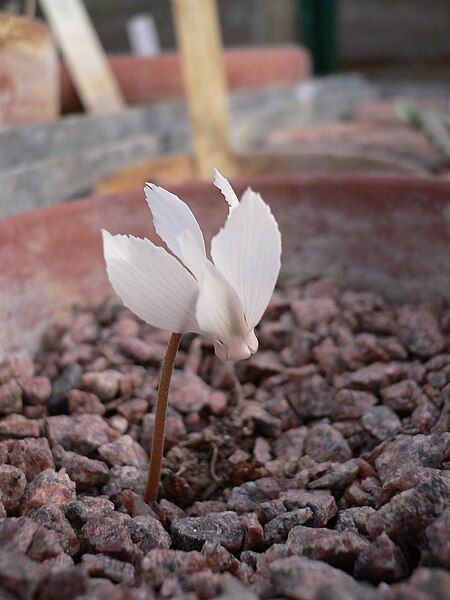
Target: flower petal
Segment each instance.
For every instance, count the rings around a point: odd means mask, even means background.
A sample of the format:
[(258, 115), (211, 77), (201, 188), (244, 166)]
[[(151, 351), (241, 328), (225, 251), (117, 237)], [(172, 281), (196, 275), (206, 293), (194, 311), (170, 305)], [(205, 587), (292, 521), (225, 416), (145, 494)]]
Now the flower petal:
[(225, 345), (233, 338), (237, 336), (245, 336), (248, 330), (241, 301), (234, 289), (218, 270), (210, 261), (206, 261), (203, 266), (203, 270), (199, 282), (199, 292), (196, 310), (196, 318), (201, 332), (215, 340), (220, 341)]
[(281, 238), (278, 226), (269, 207), (262, 199), (260, 195), (249, 189), (244, 194), (239, 205), (231, 214), (224, 227), (212, 240), (211, 253), (214, 262), (217, 267), (234, 288), (242, 301), (247, 319), (249, 328), (253, 328), (260, 320), (272, 295), (280, 269)]
[(216, 169), (214, 169), (214, 184), (221, 192), (224, 196), (226, 200), (229, 205), (229, 216), (233, 211), (233, 210), (239, 206), (239, 201), (237, 196), (228, 180)]
[(167, 245), (170, 250), (190, 269), (195, 269), (196, 264), (190, 264), (189, 257), (185, 256), (182, 249), (179, 244), (178, 239), (188, 231), (191, 242), (195, 245), (196, 252), (191, 254), (191, 256), (206, 256), (203, 234), (195, 217), (187, 205), (175, 195), (162, 188), (151, 183), (147, 183), (145, 189), (146, 199), (153, 216), (156, 232)]
[(179, 262), (164, 249), (156, 246), (150, 240), (121, 235), (113, 235), (102, 229), (104, 248), (104, 253), (108, 276), (113, 288), (126, 306), (142, 319), (153, 326), (178, 333), (198, 331), (198, 326), (195, 317), (195, 310), (199, 289), (196, 280)]
[(207, 257), (193, 256), (196, 250), (190, 239), (190, 235), (187, 231), (178, 241), (183, 253), (189, 261), (196, 264), (193, 274), (199, 285), (199, 292), (196, 309), (196, 317), (200, 333), (213, 339), (217, 355), (224, 360), (240, 360), (249, 357), (257, 348), (257, 338), (249, 332), (242, 303), (233, 287)]

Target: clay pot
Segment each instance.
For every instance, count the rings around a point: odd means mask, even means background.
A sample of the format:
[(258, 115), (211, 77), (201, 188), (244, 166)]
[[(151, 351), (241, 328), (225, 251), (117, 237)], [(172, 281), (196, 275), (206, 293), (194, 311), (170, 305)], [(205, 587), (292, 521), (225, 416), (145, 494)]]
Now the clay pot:
[[(241, 178), (234, 182), (239, 194), (249, 185), (270, 203), (279, 222), (283, 239), (283, 274), (304, 278), (326, 274), (337, 277), (344, 285), (371, 289), (395, 300), (413, 301), (440, 293), (450, 299), (450, 182), (429, 179), (376, 176), (279, 176)], [(105, 273), (101, 242), (100, 228), (147, 237), (158, 243), (142, 191), (112, 196), (92, 197), (7, 218), (0, 220), (0, 253), (2, 260), (0, 275), (0, 347), (4, 353), (11, 349), (36, 348), (41, 333), (50, 320), (68, 313), (72, 305), (98, 301), (111, 292)], [(192, 182), (172, 186), (171, 190), (187, 201), (198, 218), (208, 239), (223, 225), (227, 211), (226, 203), (210, 183)]]
[[(311, 75), (311, 62), (309, 53), (300, 47), (286, 46), (278, 47), (239, 48), (225, 50), (224, 55), (225, 69), (230, 90), (258, 89), (272, 86), (291, 85)], [(109, 62), (128, 103), (143, 103), (181, 97), (184, 91), (180, 62), (177, 52), (165, 52), (155, 57), (139, 57), (128, 55), (109, 56)], [(61, 67), (62, 109), (64, 113), (82, 110), (80, 102), (66, 69)]]
[[(427, 170), (409, 159), (396, 159), (382, 156), (380, 152), (361, 154), (357, 152), (348, 152), (330, 148), (322, 149), (309, 148), (292, 150), (281, 148), (276, 150), (265, 150), (246, 153), (239, 153), (235, 155), (239, 172), (246, 176), (281, 174), (320, 173), (337, 173), (368, 172), (426, 174)], [(196, 177), (193, 158), (187, 154), (173, 154), (162, 156), (125, 167), (106, 177), (99, 180), (94, 186), (94, 192), (101, 194), (112, 194), (143, 189), (145, 182), (152, 181), (167, 187), (175, 183), (188, 182)]]
[(349, 122), (328, 123), (312, 127), (292, 128), (271, 133), (266, 140), (267, 146), (275, 152), (288, 152), (323, 157), (322, 163), (327, 156), (330, 164), (333, 158), (335, 163), (343, 165), (345, 161), (357, 169), (361, 169), (361, 165), (371, 165), (368, 170), (395, 170), (399, 172), (410, 170), (418, 172), (437, 172), (445, 168), (449, 161), (430, 142), (423, 132), (406, 125), (397, 118), (396, 122), (382, 122), (378, 120), (360, 120)]
[(33, 124), (55, 120), (59, 115), (59, 89), (57, 52), (49, 29), (41, 20), (33, 20), (24, 16), (0, 12), (0, 128)]

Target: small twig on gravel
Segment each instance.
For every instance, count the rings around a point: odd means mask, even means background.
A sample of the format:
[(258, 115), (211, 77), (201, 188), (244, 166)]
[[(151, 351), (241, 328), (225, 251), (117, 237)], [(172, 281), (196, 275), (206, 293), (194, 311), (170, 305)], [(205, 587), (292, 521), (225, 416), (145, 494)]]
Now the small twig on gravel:
[(211, 475), (216, 482), (220, 484), (220, 479), (217, 475), (215, 471), (216, 463), (217, 463), (218, 451), (218, 447), (214, 445), (213, 447), (212, 456), (210, 464), (210, 471)]
[(185, 465), (181, 465), (179, 469), (176, 471), (175, 476), (180, 476), (186, 471), (186, 467)]
[(236, 374), (234, 364), (230, 366), (230, 373), (233, 383), (234, 390), (235, 394), (236, 405), (242, 404), (245, 398), (242, 386)]

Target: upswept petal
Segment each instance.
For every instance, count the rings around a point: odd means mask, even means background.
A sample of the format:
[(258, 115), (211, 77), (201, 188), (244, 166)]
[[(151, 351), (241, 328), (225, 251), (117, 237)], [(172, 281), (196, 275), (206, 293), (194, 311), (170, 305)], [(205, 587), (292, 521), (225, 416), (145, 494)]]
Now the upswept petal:
[(127, 307), (146, 322), (156, 327), (178, 333), (199, 331), (195, 316), (195, 309), (199, 290), (197, 282), (194, 278), (179, 262), (163, 248), (155, 246), (150, 240), (121, 235), (113, 235), (102, 229), (105, 258), (108, 276), (113, 288)]
[(221, 192), (224, 196), (226, 200), (229, 205), (229, 216), (233, 211), (233, 210), (239, 206), (239, 201), (237, 196), (228, 180), (216, 169), (214, 169), (214, 184)]
[(236, 291), (243, 304), (249, 327), (253, 328), (260, 320), (267, 306), (273, 292), (280, 269), (281, 238), (278, 226), (269, 207), (262, 199), (260, 195), (248, 189), (243, 195), (238, 207), (232, 212), (225, 225), (213, 239), (211, 247), (211, 255), (216, 266)]
[(203, 234), (195, 217), (187, 205), (175, 195), (162, 188), (151, 183), (147, 183), (145, 189), (145, 193), (148, 205), (152, 213), (156, 232), (167, 245), (170, 250), (191, 270), (199, 266), (189, 262), (189, 257), (184, 255), (183, 251), (178, 241), (181, 236), (188, 232), (192, 244), (194, 244), (196, 252), (192, 252), (190, 256), (206, 256)]

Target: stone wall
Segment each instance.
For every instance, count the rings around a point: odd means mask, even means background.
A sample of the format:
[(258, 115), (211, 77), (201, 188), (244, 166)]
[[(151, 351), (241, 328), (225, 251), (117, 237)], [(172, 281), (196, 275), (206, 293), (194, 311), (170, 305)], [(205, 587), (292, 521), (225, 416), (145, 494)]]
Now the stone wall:
[(355, 63), (367, 62), (410, 61), (450, 57), (450, 2), (446, 0), (340, 0), (340, 22), (339, 37), (341, 58), (346, 62)]

